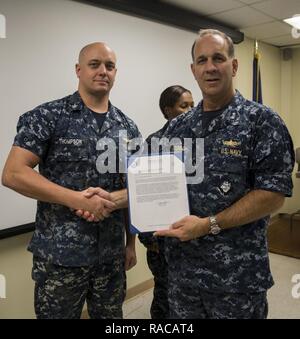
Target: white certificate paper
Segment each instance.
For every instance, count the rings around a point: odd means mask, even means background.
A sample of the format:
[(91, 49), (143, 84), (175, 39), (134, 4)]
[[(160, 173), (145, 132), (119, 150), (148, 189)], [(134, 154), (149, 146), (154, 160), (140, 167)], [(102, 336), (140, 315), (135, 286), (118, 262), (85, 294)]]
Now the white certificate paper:
[(149, 232), (168, 229), (175, 222), (190, 214), (189, 208), (185, 168), (184, 164), (180, 158), (175, 154), (156, 155), (135, 157), (134, 156), (129, 159), (127, 176), (128, 182), (128, 190), (129, 206), (131, 229), (131, 233)]

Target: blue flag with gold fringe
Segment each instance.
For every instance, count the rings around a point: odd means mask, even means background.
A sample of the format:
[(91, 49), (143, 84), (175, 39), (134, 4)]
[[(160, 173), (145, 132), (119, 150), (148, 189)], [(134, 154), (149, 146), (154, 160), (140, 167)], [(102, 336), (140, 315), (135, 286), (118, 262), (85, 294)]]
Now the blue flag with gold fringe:
[(263, 102), (262, 97), (262, 93), (261, 78), (259, 61), (260, 57), (258, 51), (258, 44), (256, 40), (255, 42), (255, 48), (253, 62), (253, 91), (252, 100), (254, 101), (262, 104)]

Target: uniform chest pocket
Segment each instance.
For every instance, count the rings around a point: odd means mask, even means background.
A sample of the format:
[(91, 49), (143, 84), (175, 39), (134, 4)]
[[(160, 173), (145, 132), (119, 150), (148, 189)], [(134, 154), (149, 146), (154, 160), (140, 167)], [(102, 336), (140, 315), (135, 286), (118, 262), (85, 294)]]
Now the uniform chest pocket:
[(218, 199), (223, 200), (224, 204), (229, 205), (244, 195), (247, 190), (248, 166), (248, 156), (246, 151), (241, 147), (236, 147), (225, 145), (227, 147), (215, 147), (212, 152), (207, 155), (205, 159), (205, 174), (207, 182), (207, 186), (210, 187), (209, 192), (213, 194)]
[(80, 139), (63, 139), (61, 138), (55, 142), (53, 146), (48, 155), (52, 160), (59, 162), (75, 162), (88, 161), (89, 157), (89, 151), (88, 144), (86, 140)]

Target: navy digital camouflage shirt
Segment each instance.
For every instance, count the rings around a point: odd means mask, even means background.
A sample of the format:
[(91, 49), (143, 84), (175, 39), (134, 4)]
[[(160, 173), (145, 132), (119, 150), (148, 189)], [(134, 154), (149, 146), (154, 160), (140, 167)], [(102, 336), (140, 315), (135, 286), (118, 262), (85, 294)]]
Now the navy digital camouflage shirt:
[[(197, 138), (204, 138), (204, 178), (201, 183), (188, 185), (188, 189), (191, 214), (201, 217), (205, 217), (217, 214), (227, 208), (246, 195), (249, 191), (258, 189), (281, 193), (288, 197), (292, 196), (292, 182), (291, 175), (294, 165), (294, 153), (292, 141), (288, 131), (281, 118), (269, 108), (243, 98), (237, 91), (229, 106), (221, 114), (211, 121), (206, 130), (202, 130), (202, 117), (203, 111), (201, 103), (193, 110), (171, 121), (169, 127), (163, 135), (168, 138), (192, 138), (194, 143)], [(216, 293), (251, 293), (262, 292), (273, 286), (273, 280), (270, 272), (267, 240), (266, 235), (269, 216), (248, 224), (221, 231), (218, 235), (209, 235), (186, 242), (181, 242), (175, 238), (166, 238), (165, 243), (170, 270), (184, 271), (187, 284), (187, 288), (199, 288)]]
[[(116, 158), (113, 154), (108, 161), (118, 162), (120, 147), (126, 148), (128, 140), (141, 136), (135, 124), (117, 108), (110, 104), (106, 118), (100, 131), (91, 111), (84, 104), (78, 92), (61, 99), (46, 103), (22, 115), (19, 120), (14, 145), (26, 149), (40, 157), (39, 171), (44, 177), (57, 184), (76, 191), (81, 191), (89, 187), (100, 187), (110, 192), (123, 188), (123, 180), (119, 173), (109, 173), (99, 174), (96, 164), (99, 155), (106, 151), (105, 147), (101, 147), (101, 142), (105, 142), (107, 138), (111, 138), (117, 146)], [(66, 206), (38, 201), (36, 217), (36, 228), (28, 249), (35, 255), (55, 264), (66, 266), (83, 266), (106, 262), (109, 262), (118, 256), (124, 256), (124, 215), (122, 210), (113, 212), (110, 217), (99, 223), (90, 223), (78, 217)], [(126, 130), (128, 138), (119, 138), (119, 130)]]
[[(144, 151), (143, 149), (144, 154), (148, 154), (147, 155), (151, 153), (151, 139), (154, 138), (161, 138), (168, 127), (169, 125), (169, 121), (165, 123), (165, 124), (162, 128), (155, 132), (149, 135), (146, 139), (146, 149), (144, 144)], [(139, 233), (138, 237), (140, 241), (145, 247), (149, 247), (155, 244), (158, 244), (158, 238), (153, 237), (153, 232), (145, 232), (143, 233)], [(161, 238), (160, 243), (164, 242)]]

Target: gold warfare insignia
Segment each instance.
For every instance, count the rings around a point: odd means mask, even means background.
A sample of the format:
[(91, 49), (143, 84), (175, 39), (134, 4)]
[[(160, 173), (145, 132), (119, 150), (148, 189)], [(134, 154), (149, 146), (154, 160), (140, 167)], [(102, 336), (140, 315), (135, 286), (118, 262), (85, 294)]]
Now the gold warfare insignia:
[(127, 138), (123, 137), (122, 139), (124, 143), (129, 144), (131, 140)]
[(235, 148), (241, 145), (241, 142), (230, 140), (228, 141), (223, 141), (223, 145), (227, 147)]
[(229, 155), (237, 157), (241, 157), (242, 155), (242, 150), (240, 149), (241, 143), (240, 141), (229, 140), (227, 141), (223, 141), (223, 146), (221, 149), (221, 154), (225, 155)]
[(174, 152), (183, 152), (187, 150), (187, 148), (185, 147), (183, 147), (179, 145), (175, 145), (174, 148)]

